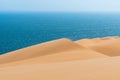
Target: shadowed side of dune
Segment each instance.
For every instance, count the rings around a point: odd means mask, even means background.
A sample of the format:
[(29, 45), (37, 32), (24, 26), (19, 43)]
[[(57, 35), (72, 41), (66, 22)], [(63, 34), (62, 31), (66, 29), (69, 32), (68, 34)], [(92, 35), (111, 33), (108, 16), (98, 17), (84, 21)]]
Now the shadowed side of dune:
[(101, 42), (101, 39), (99, 38), (95, 38), (93, 39), (82, 39), (75, 42), (76, 43), (85, 47), (86, 47), (90, 48), (88, 47), (96, 45)]
[(5, 54), (0, 56), (0, 63), (2, 63), (14, 61), (24, 59), (36, 57), (41, 56), (53, 54), (60, 52), (66, 51), (71, 49), (72, 48), (76, 48), (76, 44), (75, 44), (71, 41), (67, 39), (59, 39), (61, 40), (56, 40), (44, 43), (29, 47), (15, 51), (8, 53)]
[[(1, 64), (0, 67), (16, 66), (25, 64), (42, 63), (42, 64), (45, 63), (61, 62), (66, 61), (81, 60), (89, 59), (100, 58), (102, 58), (109, 57), (105, 55), (100, 53), (87, 48), (85, 48), (73, 42), (68, 42), (67, 40), (68, 44), (68, 46), (67, 44), (65, 48), (64, 44), (62, 44), (63, 45), (65, 49), (61, 48), (63, 49), (58, 50), (58, 52), (53, 54), (54, 53), (51, 53), (47, 52), (51, 55), (47, 55), (41, 56), (38, 54), (38, 56), (30, 58), (24, 59), (22, 59), (18, 61), (17, 60), (12, 62)], [(60, 48), (63, 46), (59, 47), (59, 46), (57, 47), (53, 46), (56, 48)], [(6, 57), (10, 60), (12, 58), (10, 57)], [(18, 55), (14, 55), (15, 56), (19, 58), (19, 57)], [(50, 48), (50, 49), (54, 50), (54, 48)], [(66, 42), (64, 39), (65, 45), (66, 43)], [(46, 50), (49, 49), (49, 48), (46, 48)], [(57, 44), (60, 44), (61, 46), (60, 42)], [(21, 56), (24, 57), (24, 55)], [(10, 54), (12, 55), (14, 54)], [(27, 57), (29, 57), (28, 55)], [(34, 55), (34, 52), (33, 53)]]
[(57, 63), (48, 64), (40, 65), (42, 64), (28, 65), (20, 66), (8, 68), (1, 68), (0, 71), (0, 75), (1, 75), (0, 79), (3, 80), (120, 80), (119, 74), (120, 74), (120, 57), (115, 57), (111, 58), (97, 59), (92, 60), (76, 61), (69, 62)]
[(43, 64), (47, 63), (62, 62), (67, 61), (82, 60), (92, 59), (99, 58), (103, 58), (110, 57), (105, 55), (89, 50), (90, 49), (86, 50), (88, 49), (79, 50), (81, 49), (74, 49), (72, 50), (63, 52), (55, 54), (48, 55), (44, 56), (41, 56), (33, 58), (26, 59), (24, 60), (16, 61), (8, 63), (1, 64), (0, 67), (4, 67), (15, 66), (21, 65), (32, 64), (38, 63)]
[(83, 46), (94, 50), (102, 53), (109, 56), (120, 56), (120, 38), (118, 37), (105, 37), (107, 38), (103, 38), (99, 39), (101, 38), (93, 39), (88, 39), (76, 41), (77, 44), (78, 42), (78, 44)]

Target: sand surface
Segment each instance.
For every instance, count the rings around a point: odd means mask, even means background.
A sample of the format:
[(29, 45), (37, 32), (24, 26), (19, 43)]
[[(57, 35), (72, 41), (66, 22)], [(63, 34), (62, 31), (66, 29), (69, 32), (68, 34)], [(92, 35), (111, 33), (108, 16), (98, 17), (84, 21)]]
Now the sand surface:
[[(32, 52), (29, 53), (29, 48), (25, 48), (28, 50), (23, 49), (23, 52), (22, 49), (14, 52), (13, 53), (9, 53), (4, 55), (0, 57), (1, 61), (0, 62), (1, 62), (0, 67), (4, 67), (13, 66), (26, 64), (41, 63), (41, 64), (53, 62), (61, 62), (66, 61), (81, 60), (90, 59), (99, 58), (110, 57), (108, 56), (107, 56), (98, 52), (92, 50), (81, 46), (73, 42), (66, 39), (59, 39), (61, 40), (51, 42), (52, 43), (51, 47), (47, 47), (46, 49), (46, 47), (41, 49), (41, 46), (37, 46), (36, 48), (36, 46), (31, 48)], [(50, 42), (48, 45), (48, 43), (45, 43), (45, 44), (50, 46)], [(56, 44), (53, 48), (52, 45), (55, 43)], [(42, 52), (37, 52), (34, 50), (40, 51)], [(31, 57), (31, 55), (36, 55), (33, 57)], [(54, 49), (54, 48), (58, 48), (59, 49)], [(48, 51), (51, 50), (51, 52)], [(45, 55), (42, 54), (47, 54)], [(21, 52), (23, 53), (20, 53)], [(10, 62), (11, 61), (13, 62)]]
[(77, 41), (75, 42), (78, 43), (80, 45), (85, 46), (83, 47), (87, 47), (94, 50), (102, 53), (109, 56), (120, 56), (120, 38), (118, 37), (105, 37), (107, 38), (103, 38), (89, 39), (85, 39)]
[(120, 38), (118, 37), (108, 37), (104, 38), (86, 39), (79, 40), (75, 42), (72, 41), (68, 39), (62, 38), (64, 39), (55, 40), (48, 42), (36, 45), (8, 53), (4, 54), (5, 55), (0, 55), (0, 80), (120, 80), (120, 75), (119, 77), (120, 71)]
[(78, 61), (64, 62), (60, 63), (44, 64), (43, 65), (41, 64), (28, 65), (13, 67), (5, 68), (1, 68), (0, 71), (0, 75), (1, 75), (0, 79), (3, 80), (120, 80), (120, 62), (120, 57), (115, 57), (111, 58), (107, 58), (99, 59), (90, 60)]
[(73, 48), (71, 49), (76, 48), (76, 44), (75, 44), (71, 41), (67, 39), (59, 39), (61, 40), (56, 40), (40, 44), (29, 47), (15, 51), (8, 53), (5, 54), (0, 56), (0, 63), (3, 63), (15, 61), (23, 59), (31, 58), (41, 56), (53, 54), (60, 52), (59, 53), (61, 52), (71, 50), (69, 49)]

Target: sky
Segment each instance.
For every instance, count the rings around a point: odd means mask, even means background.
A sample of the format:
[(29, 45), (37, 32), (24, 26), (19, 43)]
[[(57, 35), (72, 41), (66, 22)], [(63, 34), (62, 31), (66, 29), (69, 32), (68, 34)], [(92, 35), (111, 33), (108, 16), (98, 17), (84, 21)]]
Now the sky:
[(0, 0), (0, 12), (47, 12), (45, 11), (52, 12), (120, 12), (120, 0)]

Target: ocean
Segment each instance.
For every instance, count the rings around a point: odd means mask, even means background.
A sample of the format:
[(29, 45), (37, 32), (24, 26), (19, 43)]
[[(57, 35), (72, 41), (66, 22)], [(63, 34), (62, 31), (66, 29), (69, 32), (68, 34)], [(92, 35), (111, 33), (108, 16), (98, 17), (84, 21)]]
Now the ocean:
[(0, 54), (2, 54), (19, 49), (26, 47), (44, 42), (61, 38), (68, 38), (74, 40), (74, 41), (77, 40), (85, 38), (106, 37), (104, 36), (120, 36), (120, 14), (114, 14), (116, 13), (111, 14), (105, 13), (67, 13), (0, 13)]

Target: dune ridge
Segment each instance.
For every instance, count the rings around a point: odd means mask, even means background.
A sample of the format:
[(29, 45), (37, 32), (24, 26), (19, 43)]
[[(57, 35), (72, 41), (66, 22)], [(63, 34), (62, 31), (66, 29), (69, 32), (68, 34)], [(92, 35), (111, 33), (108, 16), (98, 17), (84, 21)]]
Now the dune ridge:
[(0, 76), (1, 74), (0, 80), (119, 80), (120, 78), (119, 76), (120, 72), (120, 68), (119, 70), (120, 64), (120, 45), (119, 47), (120, 42), (120, 38), (118, 37), (107, 37), (103, 38), (85, 39), (79, 40), (74, 42), (70, 40), (65, 38), (44, 43), (36, 45), (15, 51), (2, 55), (0, 55)]
[(72, 48), (76, 48), (76, 46), (77, 45), (73, 44), (73, 42), (67, 39), (63, 38), (64, 39), (50, 41), (45, 43), (40, 44), (32, 46), (18, 50), (8, 53), (5, 54), (0, 56), (0, 63), (8, 62), (13, 61), (24, 59), (31, 58), (35, 57), (40, 56), (48, 55), (60, 52), (69, 50), (69, 48), (74, 47)]
[[(15, 66), (26, 64), (41, 63), (41, 64), (45, 63), (58, 62), (68, 61), (79, 60), (92, 59), (97, 58), (101, 58), (110, 57), (108, 56), (107, 56), (98, 52), (92, 50), (81, 46), (67, 39), (61, 39), (57, 41), (54, 41), (48, 44), (49, 43), (44, 43), (44, 45), (49, 45), (50, 47), (41, 48), (41, 43), (40, 45), (36, 47), (37, 46), (33, 46), (31, 47), (32, 51), (32, 52), (29, 53), (29, 48), (25, 48), (27, 49), (27, 54), (26, 52), (23, 48), (23, 51), (21, 49), (20, 52), (22, 51), (23, 53), (19, 53), (19, 50), (15, 52), (11, 53), (8, 54), (10, 55), (6, 57), (6, 55), (9, 55), (7, 54), (6, 53), (4, 58), (4, 55), (0, 57), (3, 57), (1, 58), (0, 59), (1, 59), (1, 63), (2, 63), (0, 66), (1, 67)], [(56, 52), (53, 51), (49, 52), (49, 50), (53, 50), (57, 48), (60, 48), (56, 50)], [(39, 52), (35, 53), (34, 54), (34, 50), (39, 50)], [(31, 57), (31, 53), (33, 55), (35, 54), (36, 56), (35, 57)], [(50, 44), (54, 44), (54, 43), (57, 44), (53, 46), (55, 47), (51, 46), (50, 45)], [(24, 55), (28, 55), (25, 57), (24, 57)], [(15, 57), (15, 59), (11, 59), (14, 57)], [(4, 59), (7, 59), (5, 62)], [(45, 54), (43, 57), (43, 53)], [(10, 60), (13, 62), (8, 61)], [(13, 57), (8, 57), (10, 56), (11, 56)], [(61, 43), (62, 41), (62, 45)], [(62, 46), (62, 50), (61, 48)], [(30, 57), (29, 55), (30, 53)], [(41, 55), (42, 53), (42, 57)], [(19, 61), (18, 59), (19, 57)], [(25, 59), (23, 58), (27, 58)]]
[(120, 56), (120, 37), (114, 36), (116, 37), (110, 37), (100, 38), (88, 39), (84, 39), (76, 41), (77, 44), (78, 42), (78, 44), (83, 46), (89, 48), (98, 52), (100, 52), (106, 55), (111, 56)]
[(92, 60), (76, 61), (67, 62), (57, 63), (42, 64), (28, 65), (14, 67), (4, 68), (0, 68), (0, 75), (1, 75), (0, 79), (5, 80), (119, 80), (120, 78), (119, 76), (120, 72), (120, 68), (119, 70), (120, 64), (120, 57), (111, 57), (109, 58), (96, 59)]

